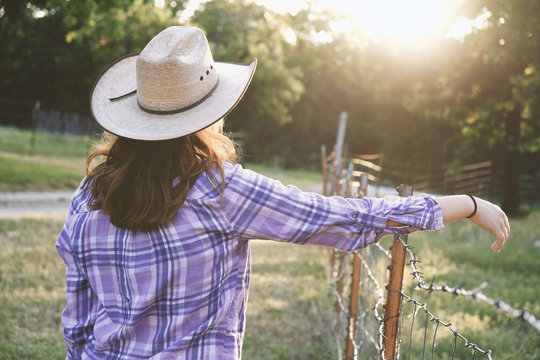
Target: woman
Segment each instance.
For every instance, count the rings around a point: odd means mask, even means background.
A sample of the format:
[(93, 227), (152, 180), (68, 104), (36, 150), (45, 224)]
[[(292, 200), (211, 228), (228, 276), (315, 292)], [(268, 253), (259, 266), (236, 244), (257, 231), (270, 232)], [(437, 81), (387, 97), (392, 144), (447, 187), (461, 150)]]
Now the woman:
[(221, 133), (222, 119), (240, 100), (255, 71), (256, 61), (243, 65), (214, 62), (205, 36), (198, 28), (172, 26), (154, 37), (139, 55), (125, 57), (110, 66), (97, 80), (91, 95), (91, 108), (95, 119), (107, 132), (101, 145), (93, 150), (87, 162), (88, 174), (73, 197), (68, 218), (57, 243), (57, 248), (67, 267), (67, 304), (62, 316), (68, 359), (142, 359), (240, 359), (250, 271), (250, 239), (268, 239), (295, 243), (324, 245), (346, 250), (361, 248), (390, 233), (440, 229), (445, 222), (466, 217), (495, 236), (493, 251), (500, 251), (509, 234), (509, 226), (505, 215), (498, 207), (486, 201), (466, 195), (435, 198), (424, 196), (404, 198), (362, 199), (328, 198), (279, 183), (233, 164), (235, 156), (233, 143)]

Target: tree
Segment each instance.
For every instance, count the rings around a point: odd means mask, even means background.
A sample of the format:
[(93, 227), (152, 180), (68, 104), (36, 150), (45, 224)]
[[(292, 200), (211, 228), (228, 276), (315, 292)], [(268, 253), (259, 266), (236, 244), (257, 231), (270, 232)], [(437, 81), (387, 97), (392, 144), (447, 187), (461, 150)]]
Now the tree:
[(292, 109), (293, 121), (286, 126), (286, 133), (290, 134), (294, 140), (288, 142), (284, 148), (290, 153), (299, 154), (294, 158), (287, 158), (288, 165), (296, 167), (316, 164), (320, 164), (319, 148), (323, 144), (330, 148), (334, 145), (339, 115), (343, 111), (348, 112), (346, 139), (347, 145), (351, 153), (374, 152), (379, 146), (380, 137), (377, 131), (372, 131), (376, 122), (374, 98), (372, 92), (373, 84), (370, 79), (370, 70), (373, 66), (367, 62), (362, 35), (355, 29), (353, 33), (343, 32), (333, 32), (331, 24), (340, 21), (347, 21), (344, 17), (329, 11), (322, 13), (307, 7), (294, 15), (289, 15), (288, 23), (294, 34), (294, 41), (288, 45), (287, 66), (298, 66), (303, 74), (302, 79), (305, 90), (302, 96)]
[(463, 128), (463, 134), (469, 149), (474, 141), (474, 148), (483, 143), (490, 150), (500, 154), (504, 161), (504, 186), (502, 207), (510, 215), (518, 215), (520, 211), (519, 182), (519, 175), (522, 169), (522, 158), (524, 154), (540, 151), (539, 124), (540, 111), (540, 1), (536, 0), (492, 0), (468, 2), (472, 13), (490, 12), (486, 28), (464, 38), (464, 46), (467, 51), (459, 73), (458, 91), (463, 106), (467, 111), (467, 116), (459, 121)]
[(243, 1), (216, 0), (204, 3), (202, 8), (193, 15), (192, 22), (203, 28), (207, 33), (207, 37), (213, 49), (213, 56), (216, 61), (224, 61), (248, 63), (255, 58), (259, 60), (256, 73), (247, 93), (236, 109), (228, 116), (227, 123), (229, 130), (245, 133), (246, 147), (245, 152), (251, 161), (269, 162), (279, 152), (284, 139), (289, 140), (283, 133), (283, 125), (291, 121), (290, 109), (298, 99), (303, 90), (300, 68), (293, 66), (286, 66), (284, 62), (286, 57), (284, 39), (280, 31), (284, 23), (282, 17), (259, 5)]
[[(394, 149), (395, 158), (399, 158), (399, 149), (412, 155), (419, 161), (446, 164), (454, 162), (467, 163), (489, 159), (505, 173), (502, 197), (502, 206), (509, 215), (518, 215), (520, 207), (519, 188), (519, 175), (525, 165), (532, 171), (539, 171), (538, 164), (522, 164), (522, 157), (531, 154), (539, 154), (540, 144), (539, 102), (540, 86), (540, 0), (492, 0), (463, 2), (457, 12), (472, 18), (482, 16), (485, 20), (484, 26), (468, 35), (461, 41), (449, 39), (440, 42), (441, 50), (430, 63), (423, 63), (420, 68), (395, 69), (387, 60), (392, 58), (380, 51), (375, 54), (384, 58), (379, 60), (381, 71), (377, 72), (376, 84), (389, 84), (382, 92), (381, 107), (387, 115), (382, 120), (388, 125), (385, 134), (396, 134), (388, 122), (392, 114), (400, 116), (399, 136), (391, 136), (388, 141), (397, 140), (393, 145), (384, 144), (386, 148)], [(410, 137), (411, 132), (418, 134), (412, 142)], [(427, 153), (427, 149), (443, 149)], [(410, 141), (400, 142), (403, 137)]]
[(110, 63), (124, 54), (140, 51), (153, 35), (172, 22), (172, 18), (167, 15), (167, 9), (159, 9), (149, 0), (73, 1), (61, 0), (44, 0), (22, 1), (3, 0), (0, 4), (3, 14), (0, 20), (0, 37), (7, 40), (0, 42), (0, 51), (3, 55), (0, 61), (0, 66), (3, 70), (5, 80), (0, 85), (0, 92), (16, 99), (40, 100), (45, 106), (82, 113), (88, 113), (88, 96), (94, 81), (102, 70)]

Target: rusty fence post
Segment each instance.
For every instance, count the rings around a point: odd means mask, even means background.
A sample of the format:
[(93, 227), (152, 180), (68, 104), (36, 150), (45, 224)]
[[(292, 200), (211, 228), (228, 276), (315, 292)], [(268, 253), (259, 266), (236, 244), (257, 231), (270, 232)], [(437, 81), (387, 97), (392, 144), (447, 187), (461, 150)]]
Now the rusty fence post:
[[(395, 360), (398, 347), (399, 340), (397, 336), (399, 328), (399, 322), (401, 302), (401, 294), (406, 251), (404, 245), (400, 240), (398, 235), (395, 235), (393, 244), (390, 249), (392, 253), (391, 262), (388, 267), (389, 271), (389, 278), (387, 286), (386, 284), (387, 298), (384, 307), (385, 311), (384, 316), (384, 328), (383, 332), (384, 340), (383, 342), (384, 358), (381, 350), (381, 360)], [(411, 186), (402, 184), (398, 188), (399, 195), (404, 197), (412, 195), (413, 190)], [(401, 236), (402, 241), (407, 244), (407, 236)]]
[[(346, 360), (356, 359), (357, 355), (355, 350), (354, 337), (356, 332), (357, 324), (358, 309), (359, 289), (361, 273), (361, 262), (359, 257), (354, 253), (353, 260), (353, 266), (351, 276), (350, 303), (349, 301), (349, 324), (347, 333), (346, 348)], [(360, 178), (360, 183), (358, 191), (358, 198), (362, 198), (367, 194), (368, 178), (367, 174), (363, 173)], [(352, 170), (349, 166), (349, 171), (352, 175)], [(355, 252), (361, 253), (360, 248)]]

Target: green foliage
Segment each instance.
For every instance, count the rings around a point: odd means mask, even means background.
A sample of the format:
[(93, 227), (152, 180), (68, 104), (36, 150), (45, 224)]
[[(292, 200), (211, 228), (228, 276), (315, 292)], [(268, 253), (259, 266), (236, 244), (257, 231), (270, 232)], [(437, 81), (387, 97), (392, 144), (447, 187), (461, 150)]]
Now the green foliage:
[(292, 121), (290, 109), (297, 101), (304, 90), (301, 70), (296, 66), (287, 66), (285, 52), (287, 48), (280, 29), (287, 26), (284, 18), (259, 5), (243, 0), (238, 1), (217, 0), (206, 3), (194, 16), (192, 22), (200, 26), (207, 31), (207, 37), (213, 48), (214, 60), (247, 63), (255, 58), (259, 60), (255, 76), (242, 102), (228, 117), (227, 126), (231, 131), (244, 133), (246, 138), (246, 148), (244, 152), (249, 156), (248, 160), (258, 162), (270, 159), (277, 153), (283, 153), (280, 148), (284, 141), (283, 125)]
[[(478, 2), (478, 7), (486, 6), (491, 15), (488, 20), (488, 29), (467, 38), (465, 44), (469, 51), (469, 57), (463, 58), (474, 70), (463, 74), (462, 83), (466, 86), (459, 91), (463, 98), (465, 108), (468, 112), (467, 121), (462, 124), (465, 143), (470, 148), (475, 147), (484, 139), (488, 139), (487, 148), (498, 150), (504, 162), (505, 180), (502, 208), (511, 215), (518, 215), (520, 202), (518, 195), (519, 174), (522, 170), (522, 154), (537, 151), (539, 140), (538, 133), (539, 127), (538, 122), (540, 102), (538, 95), (540, 88), (540, 61), (538, 55), (540, 31), (540, 2), (536, 0), (507, 1), (491, 0), (487, 4)], [(538, 171), (538, 166), (525, 164), (529, 170)]]
[[(496, 168), (505, 171), (503, 207), (511, 216), (519, 214), (518, 178), (521, 171), (534, 172), (539, 170), (537, 161), (520, 164), (524, 154), (538, 152), (540, 128), (539, 121), (540, 61), (538, 56), (540, 48), (540, 2), (536, 0), (507, 1), (503, 0), (473, 1), (461, 4), (459, 12), (473, 18), (487, 13), (485, 27), (465, 37), (462, 42), (447, 40), (438, 44), (442, 51), (434, 56), (417, 71), (408, 64), (408, 73), (402, 74), (390, 73), (395, 78), (381, 77), (376, 82), (391, 81), (385, 94), (388, 99), (394, 99), (394, 105), (385, 116), (389, 126), (393, 115), (401, 116), (397, 129), (387, 126), (385, 147), (387, 158), (400, 158), (399, 153), (406, 154), (413, 162), (438, 164), (459, 163), (469, 163), (486, 160), (494, 161)], [(392, 67), (385, 63), (380, 73), (384, 76)]]
[[(228, 130), (242, 134), (248, 162), (278, 163), (286, 167), (318, 168), (320, 144), (333, 147), (340, 111), (349, 113), (346, 141), (349, 153), (385, 153), (385, 166), (407, 167), (416, 172), (439, 172), (450, 164), (459, 164), (493, 160), (497, 169), (506, 172), (504, 206), (516, 210), (516, 203), (508, 205), (508, 198), (518, 201), (516, 176), (521, 171), (532, 173), (539, 171), (540, 133), (539, 111), (540, 65), (538, 61), (540, 5), (538, 0), (497, 0), (460, 2), (452, 4), (447, 26), (460, 16), (472, 18), (489, 11), (486, 28), (473, 32), (461, 41), (445, 38), (443, 32), (433, 34), (434, 44), (431, 48), (398, 48), (388, 38), (375, 45), (359, 28), (352, 25), (345, 31), (333, 30), (333, 24), (347, 22), (346, 17), (310, 6), (293, 14), (280, 14), (248, 0), (215, 0), (201, 3), (195, 14), (183, 23), (200, 26), (206, 31), (215, 60), (246, 63), (258, 57), (258, 70), (243, 100), (228, 117)], [(87, 112), (87, 100), (93, 81), (108, 64), (125, 54), (140, 51), (149, 39), (166, 26), (178, 23), (187, 1), (165, 0), (162, 8), (147, 0), (80, 1), (52, 0), (15, 1), (1, 0), (0, 8), (0, 37), (8, 40), (0, 42), (0, 66), (5, 74), (0, 85), (0, 92), (16, 99), (41, 100), (43, 107), (54, 107), (73, 112)], [(519, 165), (524, 156), (531, 160)]]
[[(540, 77), (538, 73), (540, 66), (540, 61), (538, 56), (540, 31), (540, 2), (533, 0), (510, 1), (493, 0), (483, 4), (473, 2), (477, 7), (486, 6), (491, 15), (488, 19), (488, 28), (466, 38), (464, 46), (469, 50), (464, 58), (470, 68), (461, 73), (462, 86), (460, 92), (466, 108), (470, 114), (469, 121), (462, 125), (472, 141), (476, 141), (480, 136), (494, 138), (490, 148), (500, 145), (504, 146), (509, 150), (516, 150), (527, 152), (538, 150), (538, 118), (539, 100), (537, 95), (540, 88)], [(524, 128), (519, 124), (525, 124)]]
[(0, 85), (0, 93), (27, 100), (40, 100), (44, 106), (82, 113), (87, 113), (89, 93), (93, 83), (99, 74), (109, 63), (126, 54), (140, 51), (145, 44), (158, 32), (171, 22), (164, 9), (158, 9), (150, 0), (78, 1), (52, 0), (27, 1), (16, 2), (8, 1), (4, 8), (5, 14), (0, 20), (0, 38), (10, 40), (0, 42), (0, 51), (3, 55), (0, 61), (0, 66), (7, 75)]
[[(286, 158), (285, 166), (296, 167), (319, 163), (318, 150), (323, 143), (330, 150), (335, 142), (339, 116), (342, 111), (346, 111), (348, 115), (346, 143), (352, 153), (369, 152), (377, 152), (380, 144), (380, 136), (373, 126), (379, 119), (374, 106), (373, 84), (369, 74), (373, 66), (367, 60), (364, 47), (352, 41), (348, 33), (332, 34), (329, 24), (340, 19), (335, 13), (318, 13), (308, 8), (289, 18), (296, 40), (290, 47), (287, 63), (299, 67), (302, 72), (305, 92), (292, 109), (293, 120), (285, 129), (295, 140), (283, 144), (283, 153), (304, 154), (295, 159)], [(331, 34), (331, 41), (316, 40), (322, 34)], [(315, 152), (318, 157), (308, 157)]]

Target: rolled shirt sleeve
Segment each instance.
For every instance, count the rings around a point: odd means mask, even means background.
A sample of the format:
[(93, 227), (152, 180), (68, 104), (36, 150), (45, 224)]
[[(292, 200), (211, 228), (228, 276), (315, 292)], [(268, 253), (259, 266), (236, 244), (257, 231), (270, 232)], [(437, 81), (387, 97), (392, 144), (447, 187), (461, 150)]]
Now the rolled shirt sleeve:
[[(408, 197), (389, 196), (381, 198), (350, 199), (336, 196), (326, 197), (315, 193), (303, 192), (293, 185), (285, 186), (278, 181), (266, 177), (236, 165), (231, 169), (227, 169), (227, 184), (222, 200), (224, 215), (229, 221), (237, 236), (246, 239), (266, 239), (290, 242), (300, 244), (313, 244), (329, 246), (345, 250), (352, 250), (364, 247), (379, 240), (384, 235), (394, 233), (409, 233), (416, 230), (435, 230), (443, 227), (442, 214), (440, 207), (436, 201), (428, 195)], [(389, 219), (405, 225), (397, 227), (390, 227), (386, 224)]]

